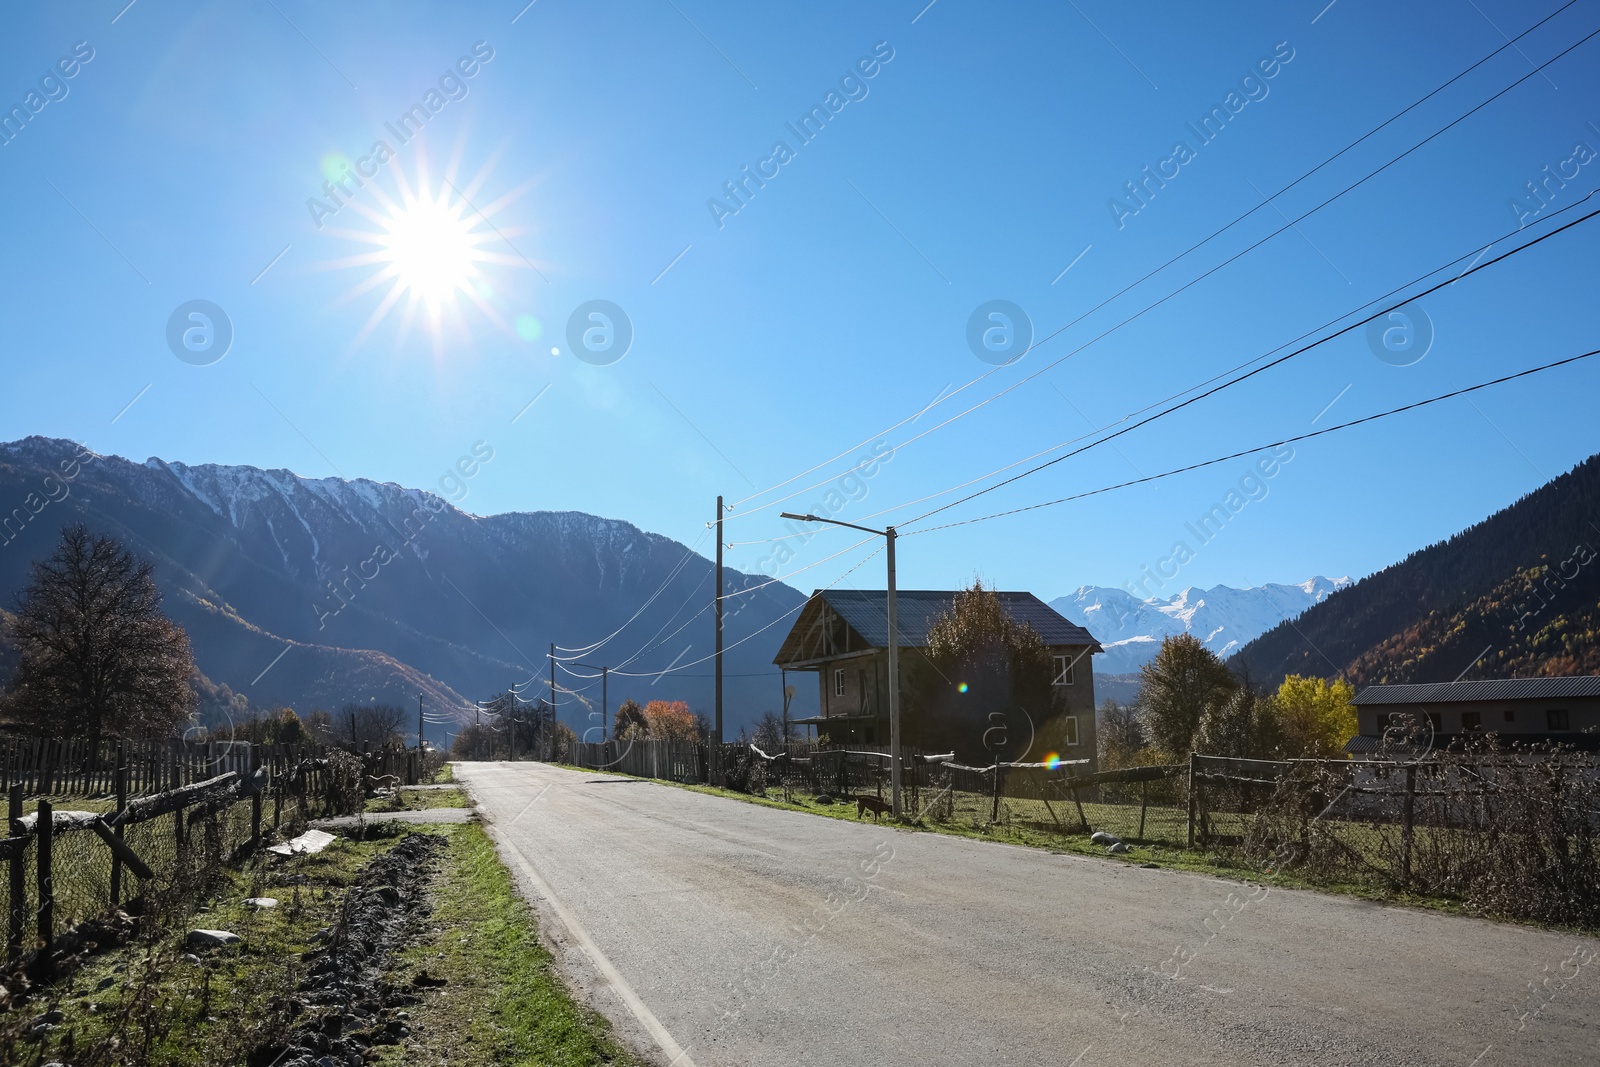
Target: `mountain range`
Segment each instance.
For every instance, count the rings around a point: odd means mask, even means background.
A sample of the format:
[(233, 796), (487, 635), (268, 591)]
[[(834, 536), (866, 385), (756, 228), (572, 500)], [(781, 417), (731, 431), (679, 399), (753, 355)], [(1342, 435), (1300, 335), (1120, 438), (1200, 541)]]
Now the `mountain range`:
[(1430, 546), (1331, 595), (1292, 622), (1273, 627), (1238, 651), (1229, 665), (1247, 668), (1258, 682), (1274, 684), (1287, 673), (1343, 677), (1358, 685), (1600, 673), (1600, 482), (1600, 456), (1593, 456), (1502, 510), (1450, 538)]
[(1070, 620), (1091, 630), (1106, 652), (1095, 660), (1096, 676), (1135, 673), (1158, 652), (1163, 638), (1182, 633), (1192, 634), (1224, 660), (1265, 631), (1297, 616), (1352, 583), (1348, 577), (1332, 580), (1319, 576), (1297, 584), (1270, 584), (1242, 589), (1219, 585), (1209, 589), (1187, 588), (1167, 598), (1141, 599), (1121, 589), (1088, 585), (1051, 602), (1051, 606)]
[[(582, 649), (578, 661), (611, 667), (607, 695), (613, 707), (626, 697), (683, 699), (708, 715), (713, 707), (710, 663), (695, 663), (712, 652), (712, 563), (684, 545), (623, 522), (575, 512), (539, 512), (476, 516), (433, 493), (362, 479), (304, 479), (287, 471), (98, 456), (70, 441), (33, 437), (0, 446), (0, 517), (0, 600), (10, 606), (29, 578), (29, 564), (52, 553), (63, 526), (79, 520), (153, 562), (167, 613), (188, 631), (212, 716), (230, 713), (240, 694), (255, 706), (335, 709), (347, 702), (376, 700), (414, 709), (419, 696), (434, 718), (470, 721), (472, 703), (521, 683), (530, 699), (548, 694), (550, 644)], [(751, 717), (782, 702), (772, 656), (785, 630), (779, 620), (803, 603), (804, 595), (784, 584), (727, 570), (725, 706)], [(561, 717), (581, 733), (598, 722), (568, 689), (600, 708), (598, 672), (574, 663), (557, 668)], [(493, 452), (462, 457), (460, 489)]]

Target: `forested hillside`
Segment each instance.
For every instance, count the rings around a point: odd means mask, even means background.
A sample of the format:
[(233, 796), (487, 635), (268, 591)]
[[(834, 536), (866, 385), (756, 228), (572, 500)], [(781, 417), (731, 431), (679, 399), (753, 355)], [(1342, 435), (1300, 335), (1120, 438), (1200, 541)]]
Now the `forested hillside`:
[[(1448, 540), (1432, 545), (1332, 596), (1299, 616), (1266, 632), (1234, 656), (1230, 664), (1273, 686), (1288, 673), (1344, 677), (1358, 685), (1600, 672), (1600, 483), (1599, 455)], [(1345, 521), (1371, 521), (1354, 512)]]

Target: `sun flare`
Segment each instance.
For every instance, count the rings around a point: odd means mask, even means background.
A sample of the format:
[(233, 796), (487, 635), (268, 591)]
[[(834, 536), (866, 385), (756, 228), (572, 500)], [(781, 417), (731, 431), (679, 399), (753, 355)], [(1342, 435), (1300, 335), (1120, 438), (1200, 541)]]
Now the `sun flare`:
[(472, 220), (463, 217), (464, 204), (449, 205), (442, 195), (438, 200), (419, 199), (405, 206), (385, 220), (383, 246), (387, 250), (389, 262), (385, 272), (393, 275), (407, 295), (414, 295), (430, 302), (439, 303), (467, 290), (478, 274), (478, 243), (481, 235), (473, 234)]
[(460, 340), (471, 333), (467, 312), (473, 308), (506, 333), (514, 330), (491, 281), (500, 279), (488, 267), (539, 269), (511, 243), (520, 231), (491, 220), (524, 190), (520, 188), (480, 207), (475, 199), (488, 176), (483, 173), (460, 189), (453, 180), (453, 164), (435, 185), (430, 179), (426, 162), (420, 163), (414, 179), (396, 169), (394, 196), (370, 182), (371, 202), (351, 197), (346, 205), (370, 224), (360, 229), (339, 229), (332, 234), (369, 246), (368, 250), (327, 264), (331, 268), (368, 268), (368, 275), (349, 289), (343, 299), (355, 301), (378, 289), (383, 292), (355, 340), (359, 346), (398, 306), (402, 338), (419, 318), (440, 351), (447, 337)]

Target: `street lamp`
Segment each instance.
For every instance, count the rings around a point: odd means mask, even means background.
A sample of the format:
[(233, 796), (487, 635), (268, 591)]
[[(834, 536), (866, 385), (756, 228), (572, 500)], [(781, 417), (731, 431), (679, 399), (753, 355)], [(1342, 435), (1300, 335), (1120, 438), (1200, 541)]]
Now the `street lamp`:
[(891, 780), (893, 817), (898, 818), (902, 815), (901, 796), (898, 630), (897, 625), (895, 552), (897, 533), (893, 525), (880, 530), (809, 514), (803, 515), (782, 512), (780, 518), (806, 522), (820, 522), (853, 529), (886, 538), (887, 560), (887, 613)]

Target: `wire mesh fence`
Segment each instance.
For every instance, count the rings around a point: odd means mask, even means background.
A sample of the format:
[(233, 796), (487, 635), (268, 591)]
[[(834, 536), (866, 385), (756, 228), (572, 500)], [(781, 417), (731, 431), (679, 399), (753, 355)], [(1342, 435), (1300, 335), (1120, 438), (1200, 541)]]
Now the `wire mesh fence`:
[[(286, 834), (299, 833), (310, 815), (349, 805), (346, 792), (359, 791), (363, 763), (355, 756), (312, 758), (295, 746), (264, 746), (242, 761), (245, 772), (234, 770), (159, 792), (129, 797), (126, 758), (113, 765), (110, 802), (96, 804), (79, 797), (24, 799), (25, 779), (18, 779), (9, 792), (10, 837), (0, 838), (0, 917), (5, 921), (8, 961), (49, 946), (56, 937), (86, 921), (107, 916), (134, 897), (169, 897), (202, 887), (219, 867), (276, 829)], [(166, 776), (141, 780), (166, 782), (182, 779)], [(84, 774), (81, 780), (93, 784), (95, 776)], [(66, 779), (54, 775), (57, 787)]]

